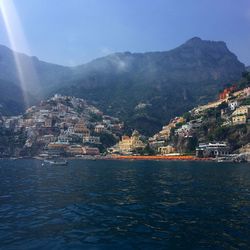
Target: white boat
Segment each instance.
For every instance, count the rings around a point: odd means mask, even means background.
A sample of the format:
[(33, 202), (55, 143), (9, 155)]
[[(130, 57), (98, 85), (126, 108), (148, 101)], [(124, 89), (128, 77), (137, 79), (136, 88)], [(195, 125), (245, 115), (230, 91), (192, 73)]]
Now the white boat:
[(233, 158), (225, 157), (219, 157), (221, 158), (217, 158), (217, 162), (234, 162)]
[(64, 166), (68, 165), (68, 161), (64, 160), (44, 160), (44, 161), (43, 165), (47, 164), (52, 165)]

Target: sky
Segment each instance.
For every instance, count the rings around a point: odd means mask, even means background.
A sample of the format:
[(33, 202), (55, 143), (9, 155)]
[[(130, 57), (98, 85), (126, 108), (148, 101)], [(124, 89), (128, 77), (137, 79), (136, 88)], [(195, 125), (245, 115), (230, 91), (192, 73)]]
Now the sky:
[[(64, 65), (74, 66), (111, 53), (128, 51), (132, 52), (165, 51), (175, 48), (194, 36), (207, 40), (225, 41), (231, 51), (235, 53), (243, 63), (250, 66), (250, 0), (119, 0), (0, 0), (0, 39), (0, 43), (21, 52), (36, 56), (41, 60)], [(11, 3), (11, 7), (6, 6)]]

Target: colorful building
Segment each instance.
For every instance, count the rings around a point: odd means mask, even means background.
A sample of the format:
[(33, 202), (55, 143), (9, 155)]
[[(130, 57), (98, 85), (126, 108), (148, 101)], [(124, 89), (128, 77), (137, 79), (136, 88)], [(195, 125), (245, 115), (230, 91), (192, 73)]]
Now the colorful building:
[(89, 130), (88, 130), (83, 122), (79, 122), (81, 123), (76, 123), (74, 127), (74, 131), (75, 133), (79, 133), (86, 134), (86, 132), (89, 136)]
[(244, 105), (246, 106), (242, 106), (238, 108), (233, 112), (232, 117), (232, 121), (233, 125), (241, 124), (245, 124), (248, 123), (248, 119), (250, 118), (250, 105)]
[(159, 154), (164, 155), (176, 153), (176, 148), (172, 147), (174, 146), (168, 145), (167, 146), (159, 147), (158, 149), (158, 153), (161, 153)]
[(122, 136), (122, 140), (118, 143), (119, 151), (122, 153), (128, 153), (133, 151), (137, 149), (142, 149), (146, 146), (145, 145), (140, 139), (140, 135), (139, 132), (135, 130), (132, 135), (131, 137), (127, 136)]
[(222, 100), (227, 99), (232, 92), (236, 89), (236, 86), (234, 85), (228, 88), (225, 88), (219, 95), (219, 99)]

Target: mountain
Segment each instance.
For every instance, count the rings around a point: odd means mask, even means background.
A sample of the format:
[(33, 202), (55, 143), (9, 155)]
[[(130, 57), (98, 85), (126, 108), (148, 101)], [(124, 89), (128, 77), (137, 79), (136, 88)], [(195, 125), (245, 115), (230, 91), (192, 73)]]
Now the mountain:
[[(196, 107), (182, 115), (181, 117), (173, 118), (169, 124), (165, 124), (162, 130), (149, 139), (149, 143), (154, 151), (164, 153), (160, 148), (164, 146), (170, 148), (168, 150), (176, 151), (180, 153), (194, 153), (200, 143), (207, 144), (209, 143), (220, 142), (226, 143), (229, 147), (229, 151), (236, 153), (243, 153), (250, 145), (250, 120), (248, 119), (249, 115), (250, 95), (249, 86), (250, 88), (250, 72), (243, 74), (242, 79), (224, 90), (225, 96), (222, 95), (214, 101), (201, 106)], [(206, 150), (204, 147), (198, 154), (202, 156)], [(214, 158), (213, 152), (206, 151)]]
[[(71, 68), (49, 63), (44, 62), (35, 57), (28, 56), (24, 54), (15, 52), (5, 46), (0, 45), (0, 113), (7, 115), (12, 115), (19, 114), (24, 111), (27, 106), (32, 105), (46, 96), (46, 93), (50, 92), (53, 86), (59, 86), (63, 79), (70, 79), (71, 73)], [(24, 95), (27, 97), (25, 101)]]
[[(67, 67), (43, 62), (36, 58), (14, 52), (4, 46), (0, 46), (0, 79), (11, 82), (38, 99), (44, 96), (51, 95), (56, 92), (67, 95), (71, 95), (85, 99), (100, 108), (106, 113), (123, 119), (129, 127), (137, 128), (141, 133), (151, 134), (156, 131), (173, 116), (180, 114), (199, 104), (204, 103), (214, 98), (217, 93), (224, 85), (229, 84), (239, 79), (245, 67), (227, 47), (224, 42), (206, 41), (195, 37), (175, 49), (165, 52), (130, 53), (130, 52), (112, 54), (76, 67)], [(21, 82), (14, 59), (17, 58), (24, 75)]]
[(141, 132), (147, 134), (151, 134), (156, 131), (173, 116), (180, 114), (199, 104), (213, 99), (218, 92), (224, 85), (229, 84), (239, 79), (245, 67), (232, 52), (230, 52), (224, 42), (205, 41), (199, 38), (195, 37), (175, 49), (165, 52), (133, 53), (128, 52), (122, 53), (117, 53), (101, 58), (95, 60), (87, 64), (79, 66), (75, 68), (75, 76), (66, 86), (58, 91), (64, 94), (74, 95), (92, 101), (96, 105), (100, 107), (106, 112), (125, 120), (130, 127), (136, 128)]
[(11, 114), (15, 115), (19, 114), (24, 110), (25, 106), (24, 96), (23, 96), (21, 88), (14, 84), (15, 83), (10, 82), (0, 79), (0, 115), (6, 115)]
[(12, 51), (12, 50), (5, 46), (0, 45), (0, 79), (6, 81), (11, 82), (15, 84), (21, 88), (25, 88), (25, 91), (40, 96), (47, 92), (45, 91), (51, 88), (51, 86), (58, 85), (63, 79), (67, 79), (71, 74), (71, 68), (49, 63), (41, 61), (36, 57), (32, 56), (28, 56), (24, 54)]

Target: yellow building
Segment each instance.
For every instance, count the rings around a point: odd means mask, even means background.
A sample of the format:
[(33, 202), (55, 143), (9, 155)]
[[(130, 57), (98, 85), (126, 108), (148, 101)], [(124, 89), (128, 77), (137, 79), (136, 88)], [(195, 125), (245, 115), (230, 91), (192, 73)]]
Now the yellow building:
[(48, 149), (66, 149), (67, 148), (69, 144), (64, 143), (52, 142), (48, 144)]
[(122, 153), (126, 153), (131, 152), (136, 149), (142, 149), (146, 146), (145, 145), (140, 139), (140, 136), (138, 132), (138, 131), (135, 130), (132, 135), (131, 137), (127, 136), (122, 136), (122, 140), (120, 141), (118, 145), (119, 147), (119, 151)]
[(176, 153), (176, 149), (172, 146), (168, 145), (167, 146), (159, 147), (158, 152), (162, 155), (168, 155), (166, 154)]
[(242, 106), (238, 108), (233, 112), (232, 117), (232, 121), (233, 125), (242, 124), (246, 124), (248, 122), (248, 118), (250, 118), (250, 106), (248, 105), (246, 106)]
[(119, 149), (122, 151), (131, 151), (132, 140), (131, 137), (127, 136), (122, 136), (122, 138), (120, 142), (119, 143)]
[(246, 115), (249, 119), (250, 115), (250, 105), (245, 105), (247, 106), (241, 106), (234, 111), (232, 115), (234, 116), (241, 115)]
[(232, 123), (233, 125), (242, 124), (246, 124), (248, 120), (247, 115), (245, 114), (241, 115), (237, 115), (232, 117)]
[(169, 138), (171, 130), (171, 127), (169, 126), (164, 126), (160, 132), (159, 133), (160, 138), (161, 137), (165, 137), (166, 139)]
[(90, 132), (88, 128), (87, 129), (84, 123), (77, 123), (76, 125), (75, 123), (74, 130), (75, 133), (80, 133), (84, 135), (82, 136), (89, 136), (90, 134)]
[(83, 155), (84, 153), (84, 148), (80, 145), (70, 145), (67, 149), (67, 153), (68, 153), (72, 155)]

